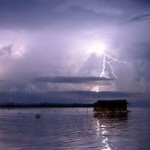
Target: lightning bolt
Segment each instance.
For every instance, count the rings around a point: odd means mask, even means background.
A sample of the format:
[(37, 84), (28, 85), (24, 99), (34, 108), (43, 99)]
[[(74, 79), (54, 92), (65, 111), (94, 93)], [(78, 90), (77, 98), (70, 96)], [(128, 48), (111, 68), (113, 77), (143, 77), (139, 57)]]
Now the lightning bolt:
[[(100, 78), (101, 77), (109, 78), (109, 76), (107, 72), (106, 71), (106, 65), (107, 63), (110, 69), (111, 73), (116, 80), (118, 78), (114, 71), (112, 64), (114, 62), (125, 64), (127, 63), (124, 61), (119, 60), (113, 57), (112, 57), (109, 55), (103, 52), (103, 59), (102, 64), (103, 62), (102, 66), (102, 70), (100, 74)], [(114, 92), (117, 91), (117, 88), (114, 81), (111, 81), (111, 84)]]
[(107, 79), (107, 75), (105, 70), (106, 68), (106, 55), (103, 55), (103, 61), (102, 70), (100, 76), (101, 77), (106, 77)]
[[(102, 68), (99, 74), (97, 75), (102, 78), (102, 77), (107, 78), (111, 78), (118, 79), (118, 77), (114, 71), (113, 66), (112, 62), (113, 63), (116, 63), (127, 64), (127, 62), (120, 60), (114, 57), (113, 57), (102, 50), (100, 50), (100, 52), (97, 50), (94, 52), (97, 53), (97, 54), (102, 56)], [(116, 92), (118, 90), (114, 80), (113, 80), (109, 81), (109, 82), (114, 92)], [(92, 91), (99, 92), (100, 87), (99, 86), (101, 85), (96, 85), (90, 90)], [(107, 70), (106, 65), (109, 67), (109, 71)]]
[(106, 65), (107, 63), (110, 68), (112, 75), (117, 79), (118, 78), (116, 74), (114, 72), (113, 67), (111, 63), (116, 62), (124, 64), (126, 64), (126, 62), (124, 61), (119, 60), (113, 57), (112, 57), (109, 55), (105, 53), (103, 53), (103, 61), (102, 70), (100, 74), (100, 77), (104, 77), (109, 78), (108, 74), (107, 76), (106, 67)]

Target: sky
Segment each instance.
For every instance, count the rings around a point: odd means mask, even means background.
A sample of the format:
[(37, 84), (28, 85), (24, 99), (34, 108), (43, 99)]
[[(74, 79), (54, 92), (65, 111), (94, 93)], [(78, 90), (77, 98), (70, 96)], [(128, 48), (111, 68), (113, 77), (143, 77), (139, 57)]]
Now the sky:
[(110, 98), (116, 96), (120, 98), (125, 98), (144, 99), (148, 100), (150, 95), (150, 33), (149, 24), (150, 26), (150, 1), (148, 0), (96, 0), (12, 0), (0, 0), (0, 86), (1, 102), (14, 101), (21, 101), (25, 102), (29, 101), (34, 102), (42, 100), (52, 102), (88, 102), (102, 98)]

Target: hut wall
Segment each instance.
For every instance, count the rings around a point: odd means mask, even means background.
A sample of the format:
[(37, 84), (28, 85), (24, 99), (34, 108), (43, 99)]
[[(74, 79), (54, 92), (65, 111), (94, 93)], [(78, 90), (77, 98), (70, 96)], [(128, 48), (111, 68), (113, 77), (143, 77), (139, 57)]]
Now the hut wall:
[(108, 100), (104, 101), (98, 101), (95, 103), (94, 104), (94, 113), (99, 114), (108, 114), (112, 113), (110, 114), (120, 113), (127, 112), (127, 106), (128, 104), (126, 100), (114, 100), (116, 101), (111, 100), (107, 101)]

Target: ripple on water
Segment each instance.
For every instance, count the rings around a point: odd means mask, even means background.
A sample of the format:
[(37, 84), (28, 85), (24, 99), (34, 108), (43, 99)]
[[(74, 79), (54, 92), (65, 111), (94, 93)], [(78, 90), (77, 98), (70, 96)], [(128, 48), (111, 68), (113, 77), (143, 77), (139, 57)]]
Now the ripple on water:
[[(150, 110), (146, 109), (146, 110), (139, 109), (132, 112), (128, 118), (124, 119), (107, 119), (93, 118), (92, 111), (88, 111), (88, 114), (86, 109), (44, 109), (46, 110), (37, 109), (35, 110), (28, 109), (24, 110), (3, 110), (0, 114), (0, 146), (2, 149), (13, 150), (22, 150), (31, 149), (50, 150), (48, 149), (57, 150), (69, 149), (68, 150), (84, 149), (117, 150), (123, 149), (126, 150), (130, 149), (134, 150), (143, 149), (147, 150), (150, 145), (149, 143), (150, 135), (149, 136), (150, 130), (149, 128), (150, 124)], [(35, 113), (42, 113), (41, 118), (37, 119), (35, 117)]]

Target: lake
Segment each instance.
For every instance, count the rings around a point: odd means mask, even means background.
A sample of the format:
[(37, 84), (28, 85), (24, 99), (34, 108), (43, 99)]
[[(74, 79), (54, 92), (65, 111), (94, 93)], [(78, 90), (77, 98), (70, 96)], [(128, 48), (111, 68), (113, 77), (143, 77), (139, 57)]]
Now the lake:
[[(117, 119), (119, 118), (108, 118), (104, 119), (100, 118), (94, 118), (92, 113), (92, 109), (70, 108), (62, 108), (58, 109), (54, 108), (45, 109), (0, 109), (0, 149), (3, 150), (67, 150), (106, 150), (150, 150), (150, 108), (134, 108), (127, 118)], [(42, 114), (40, 118), (36, 118), (35, 116), (38, 112)]]

